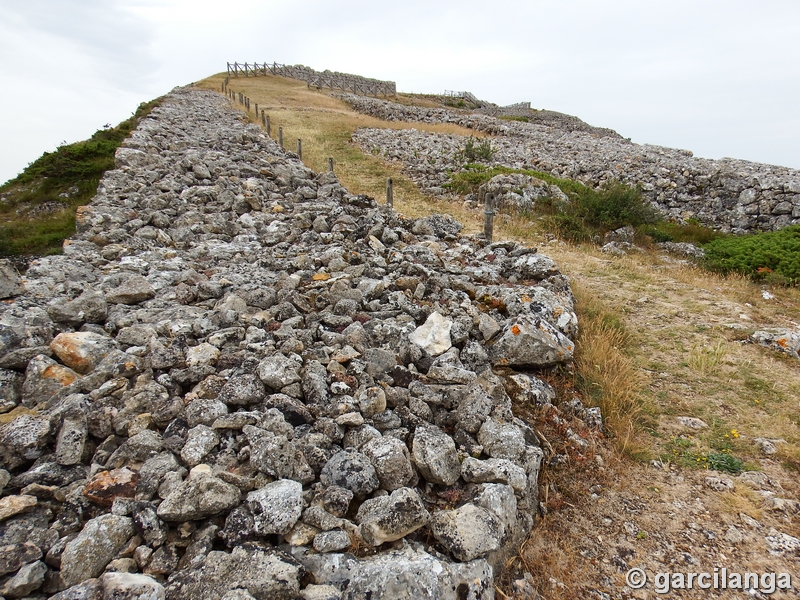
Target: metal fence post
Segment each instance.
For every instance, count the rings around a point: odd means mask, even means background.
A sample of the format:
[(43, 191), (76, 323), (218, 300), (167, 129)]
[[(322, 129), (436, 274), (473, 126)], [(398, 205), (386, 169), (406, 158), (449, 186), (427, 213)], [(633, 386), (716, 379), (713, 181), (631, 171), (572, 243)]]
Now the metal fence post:
[(484, 226), (484, 234), (487, 244), (491, 244), (493, 239), (493, 218), (495, 213), (493, 209), (494, 194), (490, 193), (485, 193), (485, 208), (484, 213), (485, 217)]
[(386, 185), (386, 203), (388, 207), (393, 207), (393, 182), (392, 178), (388, 178)]

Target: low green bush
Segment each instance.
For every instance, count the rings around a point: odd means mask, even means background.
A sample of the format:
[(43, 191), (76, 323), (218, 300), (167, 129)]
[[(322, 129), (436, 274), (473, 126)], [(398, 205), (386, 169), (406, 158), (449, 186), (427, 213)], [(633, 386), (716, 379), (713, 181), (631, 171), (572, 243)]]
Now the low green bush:
[(793, 225), (778, 231), (725, 237), (712, 240), (703, 247), (706, 253), (703, 263), (706, 268), (721, 273), (739, 272), (758, 280), (762, 280), (789, 285), (797, 285), (800, 280), (800, 225)]
[(482, 141), (478, 141), (471, 135), (465, 142), (463, 147), (456, 153), (456, 158), (459, 162), (474, 163), (478, 161), (490, 162), (494, 154), (490, 140), (486, 139)]

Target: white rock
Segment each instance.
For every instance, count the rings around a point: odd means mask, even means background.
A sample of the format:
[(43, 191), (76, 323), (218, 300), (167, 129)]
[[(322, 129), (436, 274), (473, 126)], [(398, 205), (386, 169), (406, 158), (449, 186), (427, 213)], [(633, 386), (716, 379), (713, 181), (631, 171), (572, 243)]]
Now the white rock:
[(452, 320), (443, 316), (437, 312), (433, 312), (427, 319), (423, 325), (414, 330), (409, 336), (409, 340), (432, 356), (437, 356), (449, 350), (452, 346), (450, 332), (453, 324)]

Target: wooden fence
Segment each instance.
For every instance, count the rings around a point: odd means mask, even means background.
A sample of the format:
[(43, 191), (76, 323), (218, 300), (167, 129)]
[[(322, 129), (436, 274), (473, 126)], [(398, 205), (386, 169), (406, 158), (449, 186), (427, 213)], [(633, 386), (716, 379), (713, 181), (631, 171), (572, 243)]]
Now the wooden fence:
[(384, 81), (348, 74), (328, 71), (318, 72), (311, 68), (300, 65), (284, 65), (276, 63), (233, 63), (227, 62), (227, 69), (228, 77), (270, 75), (278, 75), (306, 81), (309, 87), (337, 89), (365, 96), (396, 96), (396, 83), (392, 81)]

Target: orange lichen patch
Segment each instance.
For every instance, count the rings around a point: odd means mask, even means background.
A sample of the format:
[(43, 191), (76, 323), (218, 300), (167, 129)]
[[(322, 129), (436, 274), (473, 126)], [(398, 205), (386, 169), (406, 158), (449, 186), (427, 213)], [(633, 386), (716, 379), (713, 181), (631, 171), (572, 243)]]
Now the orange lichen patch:
[(531, 297), (526, 294), (522, 294), (520, 297), (520, 300), (524, 303), (529, 303), (532, 301)]
[(778, 338), (776, 341), (777, 344), (783, 348), (788, 348), (789, 344), (788, 340), (785, 338)]
[(312, 276), (312, 280), (317, 281), (323, 281), (327, 280), (331, 278), (331, 275), (327, 273), (317, 273)]
[(87, 222), (93, 210), (90, 206), (79, 206), (76, 210), (76, 214), (75, 218), (77, 224), (83, 224)]
[(511, 331), (515, 336), (520, 335), (521, 331), (520, 327), (518, 325), (514, 325), (511, 327)]
[(87, 357), (83, 348), (83, 342), (77, 334), (60, 334), (51, 342), (50, 346), (54, 353), (65, 363), (75, 370), (81, 373), (87, 373), (93, 366), (91, 360)]
[(11, 422), (18, 417), (25, 415), (38, 416), (38, 412), (22, 406), (18, 406), (13, 409), (7, 413), (0, 415), (0, 425), (4, 425)]
[(135, 495), (135, 489), (139, 479), (139, 474), (126, 468), (99, 472), (89, 481), (83, 490), (83, 495), (93, 502), (100, 505), (106, 506), (110, 506), (116, 497), (133, 498)]
[(60, 365), (49, 365), (41, 374), (42, 378), (57, 380), (61, 385), (66, 386), (71, 384), (79, 378), (72, 370)]

